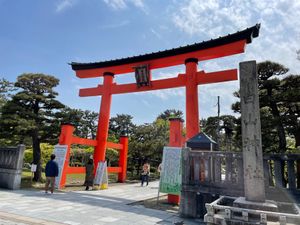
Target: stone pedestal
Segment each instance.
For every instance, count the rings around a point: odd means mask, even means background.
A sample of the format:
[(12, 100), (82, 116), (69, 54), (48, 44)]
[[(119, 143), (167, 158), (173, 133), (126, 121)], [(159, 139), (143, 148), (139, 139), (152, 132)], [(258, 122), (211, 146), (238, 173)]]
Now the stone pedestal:
[(263, 202), (259, 202), (247, 201), (245, 197), (239, 197), (233, 202), (233, 206), (236, 207), (248, 209), (253, 209), (258, 210), (269, 211), (278, 212), (278, 206), (276, 202), (275, 201), (267, 200)]
[[(209, 225), (300, 225), (300, 211), (296, 204), (289, 203), (275, 203), (272, 201), (265, 201), (264, 203), (254, 202), (250, 202), (242, 198), (238, 198), (222, 196), (217, 200), (209, 204), (206, 204), (207, 213), (204, 218), (204, 221)], [(287, 213), (285, 208), (283, 211), (283, 207), (292, 209), (294, 209)], [(279, 211), (272, 211), (277, 210)]]
[(18, 147), (14, 147), (0, 148), (0, 187), (10, 189), (18, 189), (20, 188), (23, 163), (23, 158), (25, 147), (24, 145), (19, 145)]

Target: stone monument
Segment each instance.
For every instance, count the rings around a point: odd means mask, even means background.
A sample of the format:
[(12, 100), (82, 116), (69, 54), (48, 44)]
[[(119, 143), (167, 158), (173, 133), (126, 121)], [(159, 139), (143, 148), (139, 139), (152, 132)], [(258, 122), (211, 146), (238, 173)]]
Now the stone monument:
[(282, 210), (282, 204), (274, 201), (266, 200), (265, 190), (264, 173), (261, 137), (261, 130), (259, 106), (259, 99), (257, 73), (256, 62), (254, 61), (240, 62), (240, 90), (241, 112), (242, 134), (243, 167), (244, 181), (244, 189), (245, 197), (222, 197), (211, 203), (206, 205), (207, 213), (204, 218), (207, 224), (229, 225), (234, 224), (244, 225), (261, 224), (271, 224), (270, 221), (274, 222), (278, 222), (282, 225), (287, 223), (296, 224), (300, 224), (299, 208), (295, 205), (288, 206), (293, 209), (290, 213)]

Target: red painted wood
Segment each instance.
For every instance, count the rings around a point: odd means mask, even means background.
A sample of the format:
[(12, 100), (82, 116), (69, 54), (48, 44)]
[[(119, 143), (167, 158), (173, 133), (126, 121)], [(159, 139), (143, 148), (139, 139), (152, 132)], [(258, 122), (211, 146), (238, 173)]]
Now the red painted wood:
[(233, 81), (238, 79), (238, 76), (237, 69), (230, 69), (232, 70), (227, 70), (214, 72), (206, 73), (203, 71), (197, 72), (197, 82), (199, 85), (215, 83), (223, 82), (228, 81)]
[(98, 122), (97, 135), (97, 146), (95, 147), (94, 156), (94, 166), (95, 170), (93, 171), (96, 171), (98, 164), (99, 161), (105, 161), (105, 157), (107, 144), (108, 133), (109, 123), (110, 114), (111, 102), (112, 97), (110, 89), (113, 82), (113, 75), (105, 75), (104, 78), (104, 82), (103, 87), (105, 91), (104, 92), (102, 96), (100, 109)]
[[(164, 89), (182, 87), (186, 85), (186, 74), (179, 74), (177, 77), (151, 81), (151, 86), (147, 87), (140, 87), (139, 89), (135, 83), (127, 84), (119, 84), (113, 83), (111, 89), (111, 94), (118, 94), (149, 91)], [(199, 85), (222, 82), (227, 81), (237, 80), (237, 69), (228, 70), (206, 73), (203, 71), (197, 72), (197, 84)], [(80, 97), (94, 96), (103, 95), (104, 91), (103, 85), (98, 85), (97, 87), (80, 89), (79, 93)]]
[(107, 142), (107, 148), (112, 148), (118, 150), (119, 150), (123, 149), (123, 145), (121, 142), (121, 144), (109, 142)]
[(177, 55), (172, 56), (168, 57), (134, 63), (122, 65), (103, 68), (90, 69), (84, 70), (79, 70), (75, 71), (77, 77), (82, 78), (87, 78), (98, 77), (103, 76), (103, 73), (107, 72), (111, 72), (115, 74), (121, 74), (134, 72), (134, 67), (143, 64), (148, 64), (150, 69), (155, 69), (173, 66), (184, 64), (185, 60), (188, 58), (196, 58), (200, 61), (218, 58), (235, 54), (243, 53), (245, 49), (246, 44), (246, 40), (241, 40), (243, 41), (239, 41), (225, 45), (197, 51), (189, 53)]
[[(184, 138), (182, 135), (183, 126), (183, 122), (182, 120), (178, 118), (179, 119), (171, 119), (170, 122), (170, 127), (169, 146), (172, 147), (182, 147), (182, 146), (184, 143)], [(180, 196), (178, 195), (168, 194), (168, 203), (177, 204), (179, 204), (180, 200)]]
[(124, 183), (126, 181), (127, 173), (127, 164), (128, 146), (128, 137), (126, 136), (121, 136), (120, 139), (120, 143), (121, 143), (123, 147), (121, 151), (120, 150), (119, 159), (119, 167), (123, 169), (122, 170), (118, 175), (118, 181), (122, 183)]
[(84, 167), (68, 167), (66, 171), (66, 174), (82, 174), (86, 172), (86, 168)]
[(108, 167), (108, 173), (121, 173), (122, 172), (122, 168), (120, 167)]
[[(68, 174), (84, 174), (86, 170), (85, 167), (69, 167), (67, 168), (65, 173)], [(121, 167), (109, 167), (107, 169), (109, 174), (110, 173), (119, 173), (119, 175), (123, 171)]]
[(189, 62), (187, 63), (186, 64), (186, 114), (186, 136), (188, 139), (199, 133), (200, 130), (199, 125), (199, 115), (198, 98), (198, 94), (197, 63), (195, 62)]
[(67, 145), (68, 147), (66, 155), (66, 158), (62, 172), (61, 182), (60, 184), (60, 188), (64, 188), (65, 187), (66, 179), (66, 172), (69, 166), (69, 161), (71, 148), (73, 136), (74, 128), (72, 125), (62, 125), (61, 129), (61, 133), (59, 139), (59, 144), (62, 145)]
[(96, 146), (97, 144), (97, 140), (93, 140), (89, 139), (81, 138), (73, 136), (72, 139), (72, 143), (74, 144), (78, 144), (90, 146)]

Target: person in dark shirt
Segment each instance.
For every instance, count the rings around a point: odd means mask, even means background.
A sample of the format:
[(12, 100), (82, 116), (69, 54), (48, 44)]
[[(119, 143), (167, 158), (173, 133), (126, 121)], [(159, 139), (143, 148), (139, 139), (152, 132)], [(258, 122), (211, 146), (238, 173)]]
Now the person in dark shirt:
[(50, 190), (53, 195), (55, 184), (55, 177), (57, 177), (59, 171), (57, 162), (54, 161), (55, 157), (56, 157), (55, 154), (52, 154), (51, 156), (51, 160), (48, 161), (46, 165), (45, 172), (46, 178), (45, 191), (46, 195), (48, 192), (49, 184), (51, 184), (51, 186)]
[(85, 191), (86, 190), (89, 190), (90, 185), (92, 187), (93, 187), (94, 175), (93, 177), (94, 169), (94, 164), (93, 159), (94, 158), (90, 157), (86, 165), (86, 170), (85, 183), (84, 183), (86, 187)]

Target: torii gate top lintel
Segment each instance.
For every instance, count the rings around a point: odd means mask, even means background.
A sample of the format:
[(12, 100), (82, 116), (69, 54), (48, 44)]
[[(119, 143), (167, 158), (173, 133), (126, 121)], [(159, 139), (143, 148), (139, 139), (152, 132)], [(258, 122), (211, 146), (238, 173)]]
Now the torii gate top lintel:
[(246, 29), (229, 35), (185, 46), (162, 51), (142, 55), (118, 59), (113, 60), (89, 63), (80, 63), (74, 62), (70, 63), (77, 76), (80, 78), (85, 78), (100, 77), (106, 72), (112, 72), (114, 75), (134, 72), (134, 67), (144, 64), (148, 64), (150, 69), (156, 69), (184, 64), (185, 60), (189, 58), (195, 58), (201, 61), (242, 53), (244, 52), (246, 44), (251, 43), (253, 38), (258, 37), (259, 34), (260, 24), (254, 26)]

